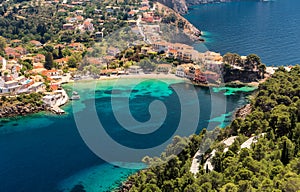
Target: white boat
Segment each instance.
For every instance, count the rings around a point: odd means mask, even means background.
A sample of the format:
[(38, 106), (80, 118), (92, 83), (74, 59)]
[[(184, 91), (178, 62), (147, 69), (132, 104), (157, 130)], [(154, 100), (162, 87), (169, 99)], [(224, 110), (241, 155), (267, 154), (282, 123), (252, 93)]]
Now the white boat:
[(70, 99), (73, 100), (79, 100), (80, 99), (80, 95), (75, 91), (74, 90)]

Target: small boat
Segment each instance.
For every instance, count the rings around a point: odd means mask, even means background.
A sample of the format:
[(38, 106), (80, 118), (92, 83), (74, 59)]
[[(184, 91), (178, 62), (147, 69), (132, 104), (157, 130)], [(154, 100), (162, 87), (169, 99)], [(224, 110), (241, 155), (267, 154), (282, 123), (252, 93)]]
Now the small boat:
[(79, 100), (80, 99), (80, 95), (75, 91), (74, 90), (70, 99), (73, 100)]

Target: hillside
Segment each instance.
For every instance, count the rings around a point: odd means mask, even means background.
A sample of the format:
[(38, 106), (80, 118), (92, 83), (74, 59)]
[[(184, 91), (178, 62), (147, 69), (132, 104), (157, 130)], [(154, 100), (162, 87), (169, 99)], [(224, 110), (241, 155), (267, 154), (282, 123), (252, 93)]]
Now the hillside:
[[(251, 101), (251, 108), (252, 112), (243, 119), (238, 117), (227, 128), (209, 132), (204, 129), (199, 135), (194, 135), (189, 138), (185, 138), (175, 137), (172, 143), (159, 158), (151, 158), (147, 157), (143, 160), (151, 166), (148, 169), (141, 171), (137, 174), (130, 177), (127, 183), (123, 187), (121, 191), (175, 191), (196, 192), (208, 191), (235, 192), (258, 191), (271, 192), (275, 191), (296, 192), (300, 190), (300, 154), (299, 150), (300, 144), (300, 99), (299, 101), (300, 92), (299, 83), (300, 66), (294, 66), (289, 73), (281, 66), (272, 77), (260, 85), (258, 90)], [(189, 171), (192, 163), (192, 158), (198, 150), (200, 145), (200, 151), (205, 145), (211, 148), (197, 158), (200, 165), (198, 173), (195, 175)], [(229, 146), (224, 143), (229, 138), (234, 138), (234, 142)], [(214, 143), (211, 139), (213, 135), (217, 138)], [(173, 155), (177, 150), (182, 151), (177, 155)], [(210, 161), (211, 165), (205, 164), (206, 161)]]

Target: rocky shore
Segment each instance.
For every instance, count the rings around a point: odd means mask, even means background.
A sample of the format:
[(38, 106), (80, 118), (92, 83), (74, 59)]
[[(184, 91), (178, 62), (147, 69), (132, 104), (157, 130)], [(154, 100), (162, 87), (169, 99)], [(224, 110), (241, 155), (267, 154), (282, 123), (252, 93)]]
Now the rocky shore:
[(240, 118), (244, 119), (247, 115), (251, 113), (252, 109), (251, 104), (248, 104), (238, 109), (235, 113), (234, 118)]
[(11, 106), (5, 106), (0, 108), (0, 118), (8, 117), (19, 116), (23, 116), (29, 114), (36, 113), (38, 112), (47, 110), (47, 108), (45, 105), (41, 105), (39, 106), (28, 103), (29, 104), (18, 104)]

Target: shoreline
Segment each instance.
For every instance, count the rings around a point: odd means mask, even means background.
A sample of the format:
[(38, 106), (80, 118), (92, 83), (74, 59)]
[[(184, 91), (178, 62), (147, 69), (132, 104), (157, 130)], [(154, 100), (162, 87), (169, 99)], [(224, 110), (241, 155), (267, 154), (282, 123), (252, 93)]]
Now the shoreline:
[[(206, 83), (196, 83), (186, 78), (179, 77), (174, 74), (156, 74), (153, 73), (149, 74), (132, 74), (128, 75), (112, 76), (101, 76), (100, 78), (96, 79), (85, 79), (75, 80), (77, 81), (72, 80), (66, 83), (66, 84), (70, 84), (78, 82), (82, 82), (95, 81), (97, 82), (102, 81), (117, 80), (122, 79), (142, 79), (173, 80), (179, 80), (185, 83), (191, 84), (195, 86), (196, 87), (204, 88), (223, 87), (237, 87), (235, 86), (242, 87), (258, 87), (259, 84), (267, 80), (270, 76), (271, 75), (269, 75), (263, 79), (258, 82), (252, 82), (248, 83), (236, 82), (224, 83), (218, 84), (210, 83), (204, 84)], [(18, 113), (14, 112), (12, 113), (0, 114), (0, 119), (7, 118), (9, 118), (17, 116), (24, 116), (41, 112), (53, 112), (52, 108), (44, 106), (37, 109), (35, 108), (31, 108), (27, 110), (25, 111), (27, 112)], [(60, 105), (59, 106), (59, 107), (64, 106), (70, 103), (70, 100), (67, 100), (67, 101)], [(14, 111), (19, 106), (11, 106), (9, 111)], [(66, 91), (63, 87), (63, 91), (64, 89), (65, 95), (67, 95)], [(22, 110), (23, 112), (23, 109), (19, 109)]]

